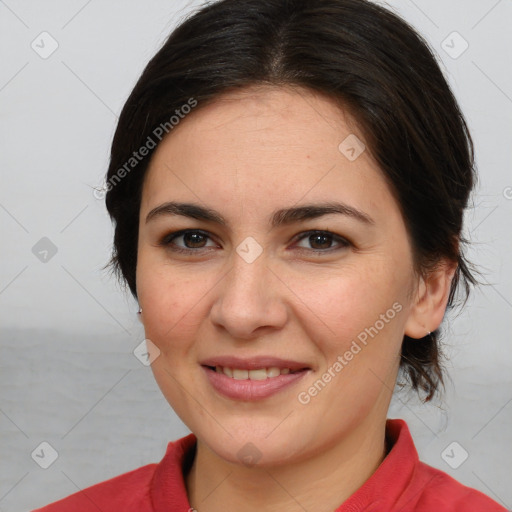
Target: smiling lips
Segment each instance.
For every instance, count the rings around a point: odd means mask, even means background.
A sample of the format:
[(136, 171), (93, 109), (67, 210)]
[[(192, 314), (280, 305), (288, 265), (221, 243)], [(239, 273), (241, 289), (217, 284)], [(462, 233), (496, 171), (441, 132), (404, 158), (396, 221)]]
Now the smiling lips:
[(242, 359), (230, 356), (207, 359), (201, 363), (211, 385), (219, 393), (227, 398), (250, 401), (262, 399), (271, 396), (301, 379), (311, 370), (306, 364), (272, 357), (260, 357), (249, 359)]
[(222, 373), (227, 376), (236, 380), (264, 380), (268, 378), (276, 377), (282, 374), (287, 374), (291, 372), (290, 368), (285, 368), (273, 367), (250, 370), (217, 366), (215, 367), (216, 373)]

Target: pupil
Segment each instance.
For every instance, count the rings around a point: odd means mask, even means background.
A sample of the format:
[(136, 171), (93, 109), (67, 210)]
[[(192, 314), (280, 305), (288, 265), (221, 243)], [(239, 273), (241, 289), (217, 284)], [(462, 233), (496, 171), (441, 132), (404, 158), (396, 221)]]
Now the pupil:
[(310, 235), (310, 242), (313, 247), (315, 244), (314, 240), (324, 240), (324, 243), (316, 244), (317, 245), (324, 246), (319, 248), (329, 248), (330, 244), (330, 239), (329, 235), (321, 234)]
[(185, 245), (186, 245), (193, 248), (196, 247), (202, 247), (201, 241), (202, 242), (204, 242), (204, 235), (203, 235), (199, 233), (187, 233), (184, 235), (184, 239)]

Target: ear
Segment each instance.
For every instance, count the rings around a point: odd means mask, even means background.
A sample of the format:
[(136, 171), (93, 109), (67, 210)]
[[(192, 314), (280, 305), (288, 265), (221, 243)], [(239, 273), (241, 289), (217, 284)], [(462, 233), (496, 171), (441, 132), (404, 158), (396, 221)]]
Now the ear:
[(415, 298), (405, 325), (404, 333), (411, 338), (419, 339), (425, 337), (428, 333), (436, 330), (440, 325), (444, 316), (450, 292), (451, 283), (457, 268), (457, 263), (447, 260), (443, 260), (438, 266), (427, 275), (419, 278), (419, 282), (415, 294)]

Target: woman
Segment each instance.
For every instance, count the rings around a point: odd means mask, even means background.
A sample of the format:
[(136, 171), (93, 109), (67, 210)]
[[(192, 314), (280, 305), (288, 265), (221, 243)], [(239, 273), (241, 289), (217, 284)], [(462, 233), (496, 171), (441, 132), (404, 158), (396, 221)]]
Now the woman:
[(224, 0), (204, 7), (179, 26), (147, 66), (122, 111), (114, 138), (107, 180), (106, 206), (116, 225), (112, 265), (138, 301), (147, 340), (147, 357), (164, 396), (193, 434), (171, 443), (161, 463), (145, 466), (75, 494), (40, 510), (211, 511), (295, 510), (322, 511), (505, 511), (487, 496), (420, 462), (405, 422), (385, 417), (399, 373), (428, 401), (443, 383), (439, 359), (439, 331), (446, 309), (453, 305), (457, 290), (467, 291), (475, 282), (462, 252), (462, 218), (475, 179), (472, 141), (457, 104), (427, 44), (403, 20), (379, 6), (360, 0)]

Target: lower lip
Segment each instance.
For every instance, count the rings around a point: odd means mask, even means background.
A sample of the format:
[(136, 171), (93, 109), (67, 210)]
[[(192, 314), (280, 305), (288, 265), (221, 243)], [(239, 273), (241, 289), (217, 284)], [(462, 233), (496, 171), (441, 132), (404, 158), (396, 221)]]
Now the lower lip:
[(249, 380), (251, 379), (238, 380), (217, 372), (208, 367), (202, 366), (213, 388), (219, 393), (229, 398), (248, 401), (253, 401), (263, 399), (271, 396), (281, 391), (302, 379), (310, 370), (305, 370), (293, 373), (285, 374), (263, 380)]

